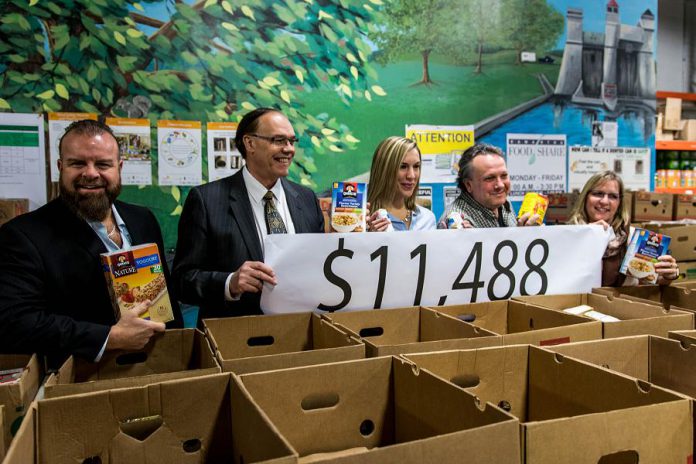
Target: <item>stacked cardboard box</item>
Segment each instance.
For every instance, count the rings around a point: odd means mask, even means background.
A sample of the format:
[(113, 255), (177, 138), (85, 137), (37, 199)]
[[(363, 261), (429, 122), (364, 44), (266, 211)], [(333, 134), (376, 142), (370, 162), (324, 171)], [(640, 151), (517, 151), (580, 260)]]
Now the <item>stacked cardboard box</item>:
[(95, 363), (72, 357), (67, 360), (56, 373), (49, 376), (45, 385), (45, 394), (46, 398), (135, 386), (141, 386), (168, 380), (220, 373), (220, 368), (203, 333), (195, 329), (173, 329), (154, 336), (141, 351), (113, 351), (105, 352), (100, 361)]
[(658, 193), (642, 191), (632, 192), (632, 206), (631, 221), (636, 223), (647, 221), (672, 221), (674, 205), (674, 196), (670, 193)]
[(608, 462), (675, 463), (691, 462), (693, 451), (693, 428), (692, 403), (687, 397), (651, 384), (534, 346), (515, 345), (472, 350), (402, 355), (425, 372), (431, 373), (460, 386), (485, 402), (491, 403), (510, 411), (520, 422), (523, 463), (531, 464), (592, 464)]
[(570, 217), (570, 214), (577, 200), (579, 193), (575, 192), (570, 193), (552, 193), (548, 194), (549, 203), (544, 221), (547, 224), (555, 225), (562, 224), (566, 224)]
[(219, 362), (225, 372), (234, 372), (238, 374), (277, 369), (365, 358), (365, 347), (358, 337), (345, 333), (313, 313), (296, 313), (290, 314), (211, 319), (204, 319), (203, 324), (208, 338)]

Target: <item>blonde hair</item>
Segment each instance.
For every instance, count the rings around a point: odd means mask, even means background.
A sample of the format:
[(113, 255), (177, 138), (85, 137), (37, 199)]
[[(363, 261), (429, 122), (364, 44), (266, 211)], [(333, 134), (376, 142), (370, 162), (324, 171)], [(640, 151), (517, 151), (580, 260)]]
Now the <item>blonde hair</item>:
[(580, 194), (578, 199), (571, 212), (570, 218), (568, 224), (584, 224), (591, 223), (586, 211), (587, 198), (590, 193), (599, 185), (609, 181), (615, 181), (619, 188), (619, 205), (616, 213), (610, 224), (615, 231), (628, 228), (630, 224), (630, 214), (627, 203), (624, 200), (624, 185), (621, 177), (612, 171), (602, 171), (594, 175), (587, 181)]
[[(397, 136), (391, 136), (379, 143), (373, 155), (368, 190), (368, 200), (371, 205), (371, 212), (389, 206), (399, 190), (396, 180), (401, 164), (406, 154), (413, 149), (417, 149), (420, 161), (421, 155), (416, 143), (409, 139)], [(419, 174), (413, 194), (405, 200), (406, 209), (415, 210), (416, 201), (420, 178)]]

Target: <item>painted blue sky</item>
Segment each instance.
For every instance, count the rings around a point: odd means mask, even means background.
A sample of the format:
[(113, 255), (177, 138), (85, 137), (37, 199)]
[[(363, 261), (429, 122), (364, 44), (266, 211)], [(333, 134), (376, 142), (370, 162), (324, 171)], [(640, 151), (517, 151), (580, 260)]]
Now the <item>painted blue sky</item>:
[[(568, 7), (579, 8), (583, 10), (583, 30), (593, 32), (604, 32), (604, 25), (607, 0), (547, 0), (547, 3), (554, 7), (565, 16)], [(657, 17), (657, 0), (617, 0), (621, 22), (624, 24), (635, 25), (639, 22), (641, 16), (648, 8)], [(565, 43), (565, 31), (557, 43), (557, 48), (563, 48)]]

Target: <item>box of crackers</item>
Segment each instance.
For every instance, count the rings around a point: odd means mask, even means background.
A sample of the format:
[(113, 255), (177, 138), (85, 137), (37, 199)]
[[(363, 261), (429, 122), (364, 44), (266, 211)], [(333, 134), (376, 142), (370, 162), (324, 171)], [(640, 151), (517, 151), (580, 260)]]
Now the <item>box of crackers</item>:
[(150, 308), (140, 317), (158, 322), (168, 322), (174, 319), (172, 307), (168, 292), (161, 259), (157, 244), (150, 243), (133, 247), (127, 250), (101, 254), (103, 269), (108, 285), (117, 320), (123, 311), (129, 310), (142, 301), (151, 300)]

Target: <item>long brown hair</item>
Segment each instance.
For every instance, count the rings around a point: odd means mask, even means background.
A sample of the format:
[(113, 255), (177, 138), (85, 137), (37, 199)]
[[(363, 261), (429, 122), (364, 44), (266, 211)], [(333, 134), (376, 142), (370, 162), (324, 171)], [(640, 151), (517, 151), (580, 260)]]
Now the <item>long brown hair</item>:
[(608, 181), (616, 181), (619, 188), (619, 200), (620, 202), (615, 215), (610, 224), (615, 231), (628, 228), (630, 224), (630, 213), (628, 210), (628, 205), (624, 200), (624, 185), (620, 176), (612, 171), (603, 171), (593, 175), (586, 183), (582, 190), (578, 199), (572, 210), (568, 224), (584, 224), (591, 223), (586, 211), (587, 197), (597, 186)]
[[(371, 204), (371, 210), (375, 211), (390, 205), (398, 190), (396, 179), (402, 162), (407, 152), (415, 148), (418, 152), (420, 161), (421, 155), (416, 143), (408, 138), (393, 136), (382, 141), (377, 147), (374, 153), (370, 173), (370, 180), (368, 188), (368, 200)], [(413, 194), (404, 200), (407, 209), (411, 210), (415, 209), (420, 178), (419, 174)]]

